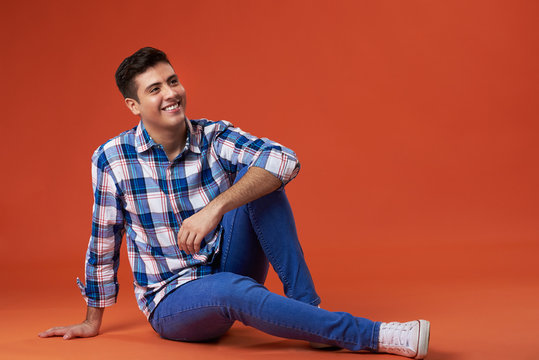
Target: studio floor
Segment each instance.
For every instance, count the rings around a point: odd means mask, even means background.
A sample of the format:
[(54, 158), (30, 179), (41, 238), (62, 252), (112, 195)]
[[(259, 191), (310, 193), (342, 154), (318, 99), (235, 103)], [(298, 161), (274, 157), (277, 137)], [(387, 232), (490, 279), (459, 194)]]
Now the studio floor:
[[(430, 349), (428, 359), (436, 360), (509, 359), (538, 359), (537, 350), (539, 314), (539, 287), (535, 262), (538, 246), (524, 242), (501, 242), (467, 248), (465, 243), (448, 242), (436, 245), (409, 241), (406, 246), (393, 243), (365, 248), (367, 256), (358, 255), (324, 270), (320, 261), (322, 253), (315, 250), (307, 252), (315, 278), (319, 278), (318, 289), (323, 298), (323, 307), (329, 310), (344, 311), (381, 321), (403, 321), (419, 318), (429, 319), (432, 325)], [(117, 304), (107, 309), (100, 335), (94, 338), (65, 341), (60, 338), (40, 339), (36, 334), (54, 325), (65, 325), (82, 320), (86, 308), (73, 283), (72, 274), (63, 273), (60, 268), (49, 267), (35, 270), (34, 274), (26, 277), (26, 281), (13, 287), (4, 283), (4, 291), (9, 288), (10, 296), (3, 295), (0, 313), (3, 325), (0, 331), (0, 359), (146, 359), (151, 358), (230, 359), (328, 359), (357, 357), (361, 359), (398, 359), (390, 355), (313, 350), (305, 342), (276, 338), (238, 323), (220, 340), (209, 343), (182, 343), (161, 339), (151, 328), (137, 307), (129, 285), (129, 271), (123, 266), (120, 276), (124, 284)], [(280, 292), (278, 280), (272, 273), (266, 285), (275, 292)], [(55, 279), (49, 286), (45, 286), (44, 278)], [(343, 275), (338, 278), (331, 277), (330, 273)]]

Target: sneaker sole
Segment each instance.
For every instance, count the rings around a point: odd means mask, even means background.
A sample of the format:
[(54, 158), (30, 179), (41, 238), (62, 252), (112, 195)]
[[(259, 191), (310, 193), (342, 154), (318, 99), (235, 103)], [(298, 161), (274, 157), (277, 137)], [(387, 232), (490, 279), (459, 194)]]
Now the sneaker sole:
[(420, 324), (419, 328), (418, 347), (417, 355), (413, 358), (418, 359), (423, 359), (427, 354), (429, 344), (430, 336), (430, 322), (426, 320), (418, 320)]

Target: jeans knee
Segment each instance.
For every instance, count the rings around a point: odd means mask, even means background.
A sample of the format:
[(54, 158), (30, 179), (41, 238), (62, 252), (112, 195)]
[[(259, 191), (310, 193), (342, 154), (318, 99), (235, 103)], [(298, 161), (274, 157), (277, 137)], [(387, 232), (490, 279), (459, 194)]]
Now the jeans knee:
[(162, 338), (179, 341), (190, 342), (201, 342), (214, 340), (224, 335), (230, 328), (235, 321), (222, 316), (222, 311), (217, 307), (203, 307), (180, 312), (171, 316), (160, 319), (151, 325), (154, 329)]

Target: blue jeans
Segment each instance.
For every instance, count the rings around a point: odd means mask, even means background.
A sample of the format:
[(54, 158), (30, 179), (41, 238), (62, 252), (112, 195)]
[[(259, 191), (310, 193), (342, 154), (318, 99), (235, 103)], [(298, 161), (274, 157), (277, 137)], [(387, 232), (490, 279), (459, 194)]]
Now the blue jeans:
[[(355, 351), (360, 350), (376, 351), (380, 323), (341, 312), (331, 312), (316, 307), (320, 302), (300, 246), (291, 209), (283, 189), (278, 190), (224, 215), (221, 223), (224, 229), (221, 257), (215, 264), (215, 273), (185, 284), (168, 294), (158, 305), (150, 317), (150, 322), (155, 331), (164, 338), (182, 341), (205, 341), (221, 337), (236, 320), (272, 335), (333, 345)], [(263, 286), (268, 270), (268, 259), (282, 282), (286, 297), (272, 293)]]

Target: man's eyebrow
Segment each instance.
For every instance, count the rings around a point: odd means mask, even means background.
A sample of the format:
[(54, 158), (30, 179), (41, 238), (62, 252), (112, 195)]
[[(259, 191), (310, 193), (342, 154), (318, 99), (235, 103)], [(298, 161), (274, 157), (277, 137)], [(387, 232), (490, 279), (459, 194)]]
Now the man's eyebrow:
[[(149, 91), (150, 88), (157, 85), (161, 85), (161, 82), (156, 82), (147, 86), (145, 89), (146, 92)], [(177, 78), (177, 76), (178, 75), (174, 74), (170, 76), (166, 79), (166, 81), (167, 83), (174, 79), (175, 78)]]

